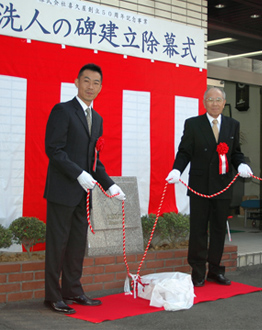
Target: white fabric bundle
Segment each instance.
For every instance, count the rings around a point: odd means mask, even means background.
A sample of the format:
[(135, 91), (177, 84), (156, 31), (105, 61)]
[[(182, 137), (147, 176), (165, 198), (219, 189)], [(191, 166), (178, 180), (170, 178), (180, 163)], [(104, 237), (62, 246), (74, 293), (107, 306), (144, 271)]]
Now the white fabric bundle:
[(158, 273), (146, 275), (141, 277), (141, 283), (146, 284), (144, 287), (138, 283), (138, 296), (145, 299), (150, 300), (150, 306), (161, 307), (168, 311), (174, 311), (191, 308), (193, 306), (194, 296), (194, 289), (193, 284), (191, 279), (191, 275), (179, 272), (166, 272), (164, 273)]

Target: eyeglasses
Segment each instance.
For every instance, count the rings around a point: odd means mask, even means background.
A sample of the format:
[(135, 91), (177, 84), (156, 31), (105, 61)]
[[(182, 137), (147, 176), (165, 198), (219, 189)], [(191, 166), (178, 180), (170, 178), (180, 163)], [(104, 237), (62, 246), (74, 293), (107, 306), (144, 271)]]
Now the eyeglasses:
[(217, 102), (218, 103), (222, 103), (223, 101), (223, 99), (219, 97), (214, 99), (215, 98), (210, 98), (212, 97), (208, 98), (207, 97), (206, 102), (211, 103)]

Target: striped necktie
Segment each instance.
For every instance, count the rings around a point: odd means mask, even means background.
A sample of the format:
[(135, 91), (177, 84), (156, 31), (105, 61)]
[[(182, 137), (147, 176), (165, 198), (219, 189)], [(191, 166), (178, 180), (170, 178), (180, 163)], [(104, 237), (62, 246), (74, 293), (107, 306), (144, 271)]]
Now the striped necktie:
[(87, 123), (88, 125), (88, 129), (91, 136), (91, 125), (92, 127), (91, 119), (91, 115), (90, 113), (91, 109), (89, 107), (85, 110)]

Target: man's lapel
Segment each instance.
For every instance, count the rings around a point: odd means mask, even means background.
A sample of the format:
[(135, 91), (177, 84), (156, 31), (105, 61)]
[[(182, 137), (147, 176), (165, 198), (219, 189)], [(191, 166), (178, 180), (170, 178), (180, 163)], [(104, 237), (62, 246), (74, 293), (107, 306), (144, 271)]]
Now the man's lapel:
[(92, 108), (91, 107), (92, 115), (92, 125), (91, 136), (98, 136), (98, 131), (100, 126), (99, 125), (99, 117), (95, 110)]
[(230, 123), (225, 116), (221, 115), (221, 123), (219, 137), (219, 141), (217, 142), (225, 142), (227, 140), (228, 136), (228, 134), (230, 131), (229, 127)]
[(209, 121), (206, 115), (206, 114), (202, 116), (202, 119), (200, 123), (200, 133), (201, 131), (203, 135), (208, 144), (208, 145), (213, 146), (216, 142), (215, 137), (213, 132)]

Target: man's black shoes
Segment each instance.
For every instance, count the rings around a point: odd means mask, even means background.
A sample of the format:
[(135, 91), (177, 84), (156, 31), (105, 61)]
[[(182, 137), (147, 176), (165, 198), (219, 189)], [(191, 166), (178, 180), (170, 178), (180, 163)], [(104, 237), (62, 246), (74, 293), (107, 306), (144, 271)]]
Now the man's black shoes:
[(204, 286), (205, 282), (205, 279), (198, 280), (194, 279), (192, 279), (192, 280), (194, 287), (200, 287)]
[[(214, 282), (221, 285), (231, 285), (231, 281), (228, 279), (222, 274), (218, 274), (208, 273), (207, 277), (207, 281), (212, 282)], [(204, 286), (205, 282), (205, 280), (204, 278), (199, 280), (192, 278), (192, 280), (194, 287), (200, 287)]]
[(69, 304), (73, 303), (73, 302), (81, 305), (92, 306), (98, 306), (102, 304), (103, 303), (99, 300), (93, 299), (88, 298), (86, 295), (80, 295), (82, 296), (71, 297), (67, 297), (63, 298), (65, 302)]
[(214, 282), (218, 283), (216, 284), (227, 285), (231, 285), (231, 281), (228, 279), (222, 274), (216, 274), (208, 273), (207, 277), (207, 281)]
[(63, 298), (64, 300), (55, 302), (46, 300), (45, 299), (44, 304), (52, 310), (56, 312), (59, 312), (67, 314), (73, 314), (77, 312), (72, 308), (67, 305), (68, 304), (76, 303), (81, 305), (90, 306), (99, 306), (103, 302), (99, 301), (101, 300), (91, 299), (84, 295), (80, 295), (82, 296), (73, 297)]
[(64, 301), (58, 301), (54, 302), (45, 300), (44, 303), (44, 304), (52, 310), (56, 312), (59, 312), (67, 314), (74, 314), (76, 311), (72, 308), (67, 305)]

